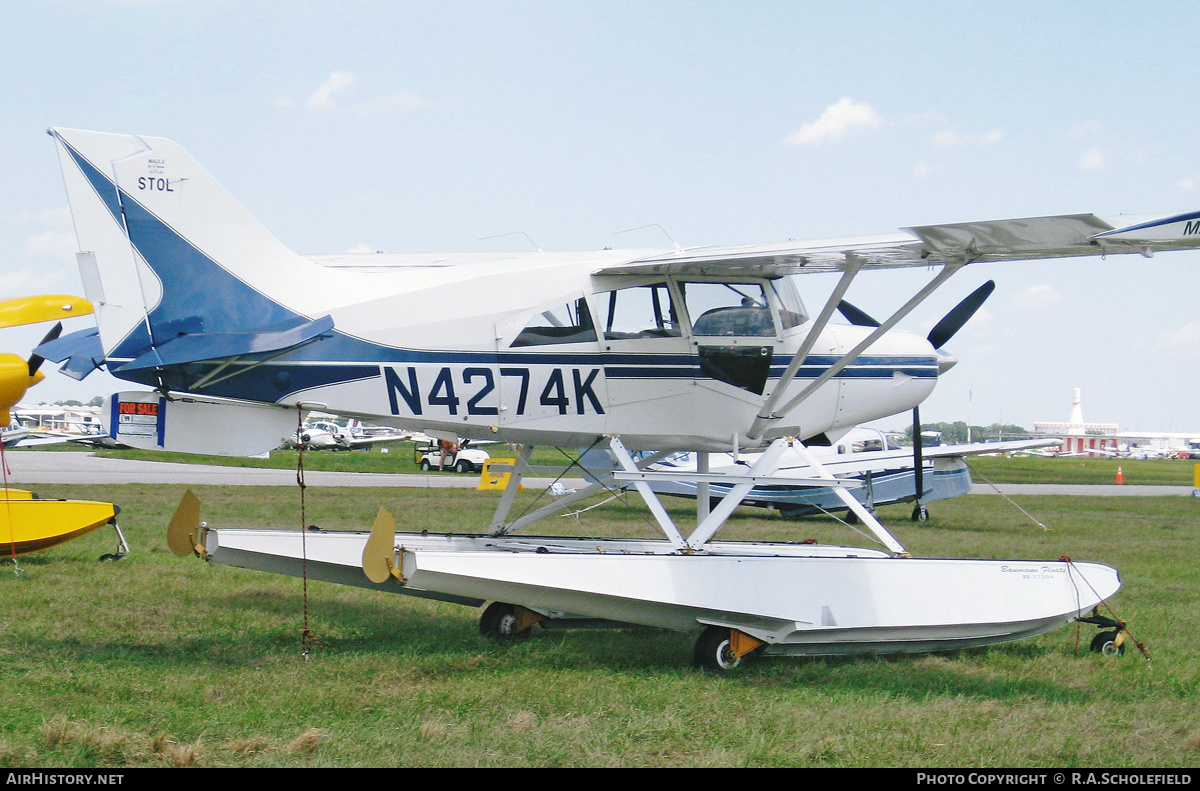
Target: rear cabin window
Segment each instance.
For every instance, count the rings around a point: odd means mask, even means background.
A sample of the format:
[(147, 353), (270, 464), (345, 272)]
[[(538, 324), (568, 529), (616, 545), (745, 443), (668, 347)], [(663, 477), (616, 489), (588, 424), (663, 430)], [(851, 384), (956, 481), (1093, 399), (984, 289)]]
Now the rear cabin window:
[(689, 316), (692, 321), (692, 334), (698, 336), (766, 337), (775, 335), (771, 311), (762, 284), (694, 282), (680, 283)]
[(677, 337), (681, 335), (678, 313), (672, 300), (666, 282), (603, 292), (597, 295), (603, 320), (603, 335), (610, 340), (662, 337)]
[(510, 346), (516, 347), (593, 342), (597, 341), (597, 337), (590, 313), (585, 299), (581, 298), (572, 302), (543, 312), (534, 317), (518, 335)]

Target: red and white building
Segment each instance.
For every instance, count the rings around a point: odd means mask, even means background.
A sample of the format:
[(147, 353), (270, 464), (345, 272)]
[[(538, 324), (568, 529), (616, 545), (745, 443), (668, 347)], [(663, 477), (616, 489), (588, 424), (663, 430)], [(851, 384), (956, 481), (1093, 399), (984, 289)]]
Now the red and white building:
[(1066, 454), (1112, 455), (1119, 451), (1119, 441), (1117, 435), (1120, 426), (1115, 423), (1088, 423), (1083, 420), (1081, 405), (1081, 388), (1075, 388), (1073, 392), (1073, 403), (1069, 420), (1065, 422), (1034, 422), (1035, 432), (1060, 438), (1063, 442), (1060, 452)]

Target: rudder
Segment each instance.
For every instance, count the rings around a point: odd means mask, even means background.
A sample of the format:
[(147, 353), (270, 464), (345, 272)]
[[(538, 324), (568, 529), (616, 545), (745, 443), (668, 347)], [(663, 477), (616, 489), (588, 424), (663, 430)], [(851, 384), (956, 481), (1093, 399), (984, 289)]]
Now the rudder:
[(111, 134), (54, 128), (49, 131), (56, 138), (81, 252), (78, 257), (88, 299), (97, 305), (97, 320), (106, 357), (117, 365), (144, 355), (184, 334), (257, 332), (265, 327), (286, 328), (306, 321), (304, 283), (311, 283), (319, 268), (282, 245), (180, 146), (163, 138)]

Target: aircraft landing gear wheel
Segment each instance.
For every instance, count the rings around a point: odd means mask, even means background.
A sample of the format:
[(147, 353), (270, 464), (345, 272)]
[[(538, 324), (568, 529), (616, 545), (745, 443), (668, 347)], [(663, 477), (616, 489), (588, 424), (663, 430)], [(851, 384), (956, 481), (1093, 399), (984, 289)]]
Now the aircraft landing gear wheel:
[(514, 605), (500, 602), (494, 602), (486, 608), (481, 616), (479, 628), (481, 635), (498, 640), (507, 640), (520, 639), (528, 636), (530, 632), (530, 627), (519, 630), (519, 617)]
[(720, 671), (731, 671), (741, 666), (743, 658), (732, 656), (732, 650), (730, 630), (726, 628), (714, 627), (708, 627), (697, 639), (694, 650), (694, 665), (706, 669)]
[[(845, 520), (847, 524), (853, 525), (861, 523), (861, 519), (857, 513), (851, 509), (846, 510), (846, 516)], [(875, 515), (875, 509), (872, 507), (864, 506), (866, 511), (871, 515)]]
[(1100, 653), (1107, 656), (1115, 655), (1119, 656), (1124, 654), (1125, 650), (1124, 644), (1116, 645), (1116, 641), (1118, 634), (1116, 631), (1108, 631), (1097, 634), (1091, 641), (1090, 648), (1092, 652)]
[(914, 507), (911, 517), (911, 521), (916, 522), (924, 522), (928, 520), (929, 514), (927, 507), (923, 504), (919, 504)]

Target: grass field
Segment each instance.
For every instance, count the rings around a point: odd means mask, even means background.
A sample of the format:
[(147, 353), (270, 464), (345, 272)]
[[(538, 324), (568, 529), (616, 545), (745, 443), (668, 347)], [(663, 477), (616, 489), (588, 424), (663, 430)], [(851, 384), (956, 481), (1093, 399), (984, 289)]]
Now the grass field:
[[(12, 767), (271, 766), (468, 766), (1179, 767), (1200, 762), (1200, 666), (1195, 625), (1200, 617), (1200, 577), (1193, 543), (1200, 532), (1200, 502), (1190, 498), (1023, 497), (1018, 502), (1053, 530), (1045, 532), (1000, 497), (967, 497), (939, 503), (931, 523), (913, 525), (904, 506), (880, 509), (885, 522), (915, 555), (1100, 560), (1121, 569), (1125, 585), (1111, 604), (1149, 651), (1150, 661), (1135, 649), (1116, 659), (1087, 653), (1095, 627), (1068, 627), (1032, 640), (952, 654), (826, 659), (762, 658), (732, 675), (717, 675), (690, 668), (691, 637), (663, 632), (543, 632), (516, 644), (500, 645), (478, 636), (476, 610), (320, 583), (308, 584), (307, 621), (318, 643), (307, 661), (301, 656), (305, 606), (301, 580), (177, 559), (165, 548), (164, 529), (184, 486), (36, 487), (43, 496), (114, 500), (133, 552), (115, 564), (95, 561), (115, 546), (111, 531), (101, 531), (48, 551), (0, 565), (0, 673), (6, 681), (5, 705), (0, 710), (0, 764)], [(381, 505), (395, 514), (402, 529), (463, 530), (485, 523), (497, 494), (427, 489), (310, 489), (306, 495), (308, 521), (329, 529), (366, 529)], [(299, 525), (296, 488), (197, 488), (210, 525)], [(789, 521), (743, 508), (721, 535), (730, 537), (866, 543), (830, 519)], [(581, 534), (653, 534), (642, 510), (615, 503), (557, 523), (553, 530)]]
[[(1064, 458), (975, 456), (968, 460), (976, 482), (1026, 483), (1113, 484), (1120, 468), (1125, 484), (1192, 486), (1197, 462), (1186, 460), (1148, 459)], [(393, 442), (385, 445), (389, 452), (381, 453), (379, 448), (369, 451), (309, 451), (304, 454), (305, 468), (316, 470), (392, 473), (414, 473), (419, 471), (411, 442)], [(274, 450), (267, 459), (217, 457), (127, 449), (97, 450), (97, 455), (124, 458), (284, 469), (296, 469), (298, 452), (292, 450)], [(578, 452), (539, 447), (535, 449), (533, 463), (539, 465), (566, 465)], [(492, 457), (516, 457), (516, 452), (501, 444), (486, 447)]]
[(990, 480), (997, 483), (1115, 484), (1119, 469), (1125, 484), (1132, 485), (1167, 485), (1192, 486), (1198, 462), (1190, 460), (1156, 459), (1063, 458), (976, 456), (968, 461), (974, 479), (978, 484)]

